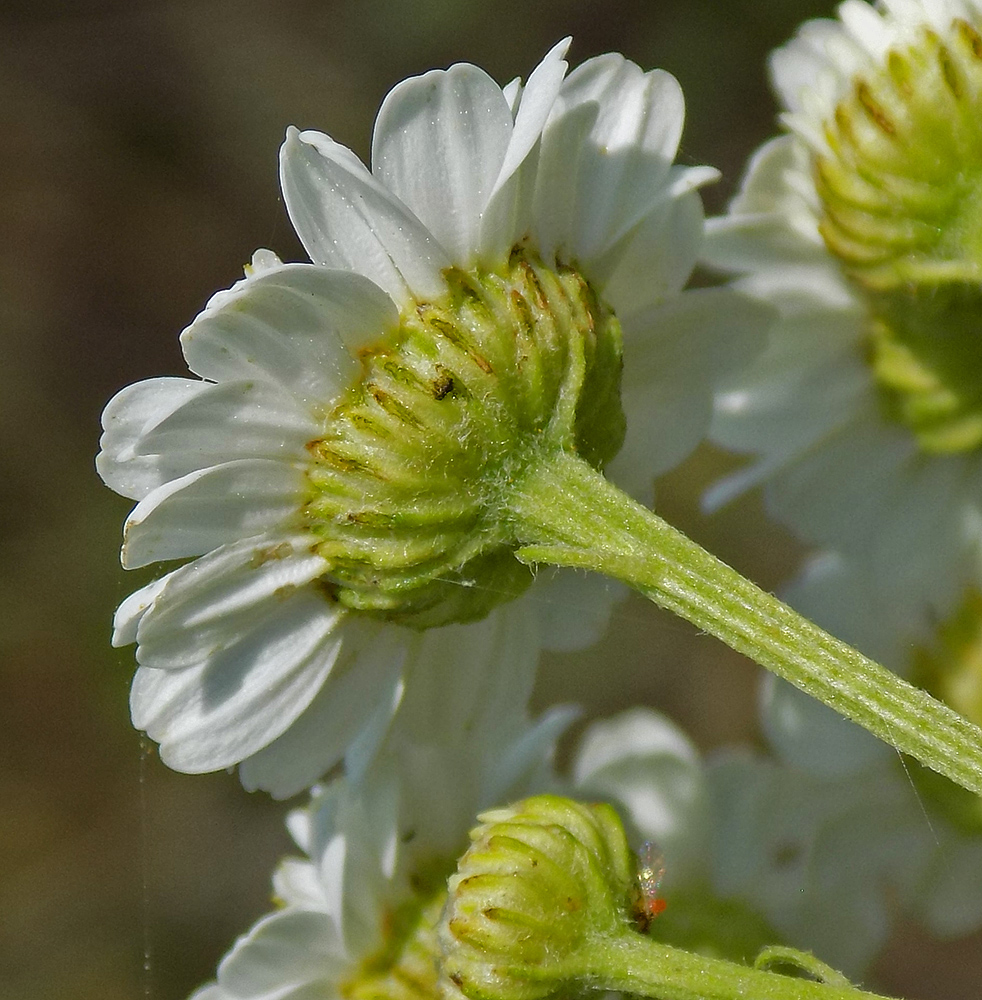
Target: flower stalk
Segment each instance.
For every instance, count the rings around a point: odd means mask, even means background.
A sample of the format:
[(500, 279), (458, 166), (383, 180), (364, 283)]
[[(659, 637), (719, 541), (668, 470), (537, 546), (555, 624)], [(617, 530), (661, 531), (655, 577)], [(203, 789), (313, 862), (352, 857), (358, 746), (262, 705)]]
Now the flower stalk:
[(657, 1000), (743, 1000), (749, 996), (757, 1000), (883, 1000), (882, 996), (837, 982), (809, 980), (691, 953), (659, 942), (626, 927), (616, 938), (589, 942), (578, 957), (582, 981), (600, 989), (620, 991)]
[(842, 642), (742, 576), (652, 512), (633, 501), (575, 455), (543, 454), (540, 461), (529, 465), (526, 479), (515, 487), (511, 501), (517, 536), (530, 540), (515, 553), (528, 564), (548, 563), (600, 572), (626, 582), (660, 606), (683, 617), (920, 762), (974, 793), (982, 795), (982, 730), (950, 708)]

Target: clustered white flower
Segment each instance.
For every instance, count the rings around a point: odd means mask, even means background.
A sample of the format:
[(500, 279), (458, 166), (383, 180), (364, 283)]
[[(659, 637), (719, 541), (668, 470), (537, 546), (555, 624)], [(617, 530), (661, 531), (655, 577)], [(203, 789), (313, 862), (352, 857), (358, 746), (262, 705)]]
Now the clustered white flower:
[[(875, 659), (922, 684), (913, 670), (916, 650), (935, 647), (939, 630), (982, 583), (982, 448), (930, 448), (885, 406), (869, 349), (878, 277), (856, 277), (828, 237), (819, 163), (834, 154), (842, 103), (854, 90), (875, 105), (862, 85), (890, 71), (900, 80), (897, 58), (982, 34), (982, 6), (973, 0), (846, 0), (835, 19), (810, 20), (770, 60), (771, 77), (789, 133), (768, 142), (752, 157), (743, 185), (725, 217), (709, 221), (705, 260), (723, 271), (736, 272), (735, 287), (778, 308), (766, 348), (717, 393), (711, 437), (727, 448), (754, 455), (747, 466), (712, 488), (705, 501), (712, 508), (761, 483), (769, 512), (819, 549), (784, 595), (795, 608)], [(795, 853), (794, 864), (808, 863), (838, 906), (812, 919), (819, 954), (828, 934), (845, 926), (866, 928), (853, 944), (856, 958), (866, 957), (884, 940), (894, 918), (905, 911), (940, 936), (965, 934), (982, 926), (982, 827), (954, 823), (896, 753), (847, 721), (771, 676), (762, 683), (761, 724), (780, 760), (757, 782), (786, 786), (788, 795), (803, 795), (810, 803), (799, 831), (813, 846)], [(864, 890), (865, 915), (842, 904), (843, 873)], [(939, 310), (934, 336), (942, 348), (956, 323)], [(879, 183), (888, 192), (895, 177), (857, 172), (854, 183)], [(979, 684), (978, 659), (966, 665), (964, 684)], [(956, 708), (973, 717), (970, 691)], [(929, 87), (926, 69), (911, 85)], [(766, 842), (765, 830), (757, 830), (747, 841)], [(853, 235), (861, 242), (866, 232), (858, 222)], [(978, 279), (963, 286), (977, 296)], [(924, 99), (949, 100), (942, 90)]]
[[(827, 121), (855, 81), (897, 47), (917, 44), (925, 25), (944, 35), (956, 17), (982, 23), (982, 8), (967, 0), (846, 0), (836, 20), (810, 22), (771, 62), (790, 133), (760, 149), (727, 216), (710, 222), (707, 244), (698, 189), (715, 171), (673, 165), (683, 122), (682, 94), (673, 77), (606, 54), (566, 74), (567, 40), (554, 47), (526, 81), (502, 87), (466, 63), (405, 80), (388, 93), (375, 124), (371, 170), (325, 134), (290, 130), (280, 156), (285, 205), (312, 263), (284, 263), (268, 250), (257, 251), (242, 281), (214, 296), (181, 337), (192, 378), (149, 379), (121, 391), (107, 406), (98, 470), (109, 486), (137, 502), (125, 525), (122, 562), (128, 568), (189, 559), (126, 598), (117, 613), (113, 643), (138, 646), (131, 713), (171, 767), (192, 773), (237, 766), (243, 785), (284, 797), (309, 790), (309, 805), (290, 814), (289, 829), (305, 857), (283, 862), (273, 882), (281, 906), (240, 939), (195, 1000), (268, 1000), (357, 994), (401, 907), (428, 902), (434, 874), (445, 878), (478, 810), (530, 792), (555, 789), (619, 802), (637, 840), (656, 840), (670, 860), (666, 888), (704, 913), (682, 935), (739, 905), (747, 919), (743, 948), (758, 947), (772, 933), (853, 973), (861, 970), (889, 935), (893, 901), (920, 913), (938, 933), (962, 932), (982, 923), (981, 842), (939, 822), (929, 826), (896, 755), (840, 717), (770, 679), (761, 718), (775, 757), (736, 752), (704, 764), (687, 738), (667, 720), (640, 709), (585, 730), (568, 779), (552, 767), (554, 745), (576, 712), (556, 707), (534, 722), (527, 711), (541, 648), (580, 648), (600, 636), (619, 589), (569, 572), (542, 573), (526, 597), (500, 604), (482, 619), (416, 631), (331, 600), (332, 568), (304, 514), (312, 456), (328, 415), (358, 375), (360, 355), (420, 308), (447, 297), (449, 268), (502, 269), (517, 246), (552, 268), (575, 267), (623, 329), (626, 440), (604, 472), (631, 494), (648, 500), (653, 478), (680, 462), (705, 436), (756, 459), (710, 494), (711, 505), (765, 482), (769, 509), (810, 542), (849, 553), (818, 560), (790, 597), (833, 631), (901, 670), (905, 643), (924, 636), (976, 577), (982, 529), (982, 450), (927, 454), (911, 430), (885, 415), (864, 349), (870, 317), (864, 291), (825, 244), (813, 159), (829, 149)], [(684, 290), (697, 258), (740, 275), (730, 287)], [(776, 316), (765, 351), (754, 355), (756, 336)]]
[(741, 190), (723, 218), (710, 220), (704, 256), (714, 266), (740, 275), (733, 285), (779, 310), (764, 352), (731, 376), (717, 396), (711, 437), (726, 448), (755, 455), (752, 462), (709, 492), (705, 502), (714, 509), (751, 486), (763, 483), (769, 512), (809, 543), (846, 551), (871, 565), (882, 600), (897, 601), (921, 616), (944, 612), (956, 597), (982, 543), (982, 449), (936, 453), (925, 451), (908, 428), (886, 416), (868, 354), (870, 313), (865, 290), (849, 277), (839, 258), (828, 249), (820, 229), (823, 207), (816, 185), (814, 161), (828, 150), (828, 130), (837, 106), (857, 80), (883, 66), (887, 52), (916, 41), (926, 25), (946, 36), (959, 16), (982, 28), (982, 7), (962, 0), (888, 0), (874, 6), (860, 0), (849, 0), (838, 7), (839, 19), (810, 21), (770, 59), (771, 78), (790, 133), (769, 141), (752, 157)]

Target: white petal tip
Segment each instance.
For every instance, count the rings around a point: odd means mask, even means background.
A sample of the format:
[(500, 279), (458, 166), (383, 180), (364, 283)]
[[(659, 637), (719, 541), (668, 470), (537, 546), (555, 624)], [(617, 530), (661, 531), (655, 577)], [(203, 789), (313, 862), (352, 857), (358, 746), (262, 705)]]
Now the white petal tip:
[(709, 184), (718, 182), (722, 176), (721, 171), (714, 167), (708, 166), (699, 166), (690, 168), (683, 168), (673, 181), (669, 189), (669, 196), (676, 198)]
[(273, 251), (261, 248), (256, 250), (253, 254), (250, 263), (245, 266), (244, 271), (247, 277), (254, 276), (281, 267), (283, 262)]

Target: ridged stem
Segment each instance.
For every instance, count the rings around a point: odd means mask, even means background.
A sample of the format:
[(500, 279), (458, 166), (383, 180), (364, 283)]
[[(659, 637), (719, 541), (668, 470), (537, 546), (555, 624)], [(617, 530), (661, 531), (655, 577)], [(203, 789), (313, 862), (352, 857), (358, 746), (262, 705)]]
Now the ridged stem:
[(517, 537), (526, 541), (516, 554), (522, 561), (594, 570), (628, 583), (658, 605), (681, 616), (824, 703), (893, 746), (974, 793), (982, 795), (982, 730), (954, 711), (812, 623), (772, 595), (765, 592), (649, 510), (636, 503), (575, 454), (543, 453), (513, 490), (510, 504)]
[(687, 952), (626, 929), (615, 938), (595, 938), (578, 953), (576, 963), (582, 970), (582, 980), (600, 989), (618, 991), (655, 1000), (805, 1000), (886, 1000), (881, 996), (847, 985), (803, 979)]

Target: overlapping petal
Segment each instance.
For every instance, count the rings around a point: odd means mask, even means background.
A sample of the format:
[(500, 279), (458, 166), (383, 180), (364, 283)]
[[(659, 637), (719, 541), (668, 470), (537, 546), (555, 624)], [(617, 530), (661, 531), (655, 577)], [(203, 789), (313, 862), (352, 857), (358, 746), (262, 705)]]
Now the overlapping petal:
[(645, 72), (621, 56), (612, 53), (586, 61), (567, 78), (543, 137), (543, 159), (548, 165), (549, 182), (537, 184), (535, 208), (540, 248), (565, 260), (585, 261), (602, 254), (640, 222), (665, 195), (664, 187), (680, 136), (685, 111), (681, 91), (675, 78), (662, 71)]
[(397, 312), (388, 294), (357, 271), (332, 270), (306, 263), (266, 267), (214, 297), (182, 335), (182, 346), (189, 368), (204, 379), (219, 382), (259, 379), (273, 383), (307, 407), (324, 408), (349, 385), (358, 367), (353, 353), (368, 342), (374, 341), (397, 324)]
[(305, 709), (282, 735), (243, 761), (240, 767), (240, 779), (247, 790), (263, 789), (277, 798), (288, 798), (314, 785), (355, 747), (371, 760), (401, 700), (403, 667), (411, 639), (403, 630), (350, 620), (345, 623), (345, 634), (341, 653), (332, 668), (330, 683), (323, 686)]
[(633, 317), (624, 330), (625, 374), (621, 398), (628, 421), (624, 445), (607, 470), (612, 479), (635, 496), (648, 499), (653, 477), (678, 464), (702, 439), (712, 414), (713, 394), (723, 376), (755, 352), (772, 317), (770, 309), (727, 289), (708, 289), (688, 292)]
[(126, 521), (121, 559), (125, 568), (134, 568), (160, 561), (201, 555), (223, 545), (289, 526), (298, 516), (298, 499), (303, 497), (305, 489), (304, 469), (296, 464), (260, 458), (245, 458), (195, 471), (158, 487), (140, 502)]
[(403, 81), (388, 94), (377, 116), (372, 153), (373, 175), (406, 204), (446, 251), (451, 261), (466, 266), (471, 264), (479, 245), (482, 215), (504, 162), (513, 129), (512, 114), (500, 87), (483, 71), (474, 65), (458, 64), (447, 70), (437, 70)]
[[(930, 830), (911, 810), (909, 797), (901, 787), (882, 783), (875, 773), (845, 781), (823, 781), (763, 759), (743, 753), (715, 761), (708, 774), (713, 812), (714, 887), (725, 896), (738, 896), (755, 904), (792, 945), (807, 947), (847, 974), (860, 972), (886, 940), (891, 924), (888, 900), (880, 889), (902, 869), (912, 883), (918, 879), (929, 854)], [(871, 851), (871, 832), (879, 834), (875, 850)]]
[[(252, 537), (219, 548), (169, 574), (149, 609), (143, 613), (137, 631), (139, 641), (138, 658), (144, 665), (165, 669), (178, 669), (201, 661), (213, 652), (225, 650), (259, 618), (275, 610), (321, 576), (328, 566), (324, 559), (310, 551), (305, 536)], [(339, 620), (344, 611), (324, 592), (318, 591), (316, 609), (330, 620)]]
[(156, 378), (132, 384), (117, 393), (106, 407), (102, 419), (104, 429), (96, 462), (97, 471), (107, 485), (123, 496), (139, 500), (155, 488), (172, 479), (192, 471), (185, 456), (181, 454), (164, 459), (157, 455), (138, 452), (144, 434), (208, 388), (205, 382), (183, 378)]
[(138, 669), (131, 692), (133, 723), (160, 744), (161, 759), (178, 770), (196, 774), (232, 766), (268, 745), (285, 731), (307, 707), (325, 682), (342, 647), (338, 616), (325, 610), (322, 597), (309, 590), (300, 590), (290, 598), (269, 607), (255, 621), (251, 629), (229, 637), (226, 647), (178, 670), (144, 666)]
[(291, 220), (312, 260), (317, 264), (367, 277), (400, 305), (406, 305), (414, 296), (424, 299), (438, 297), (444, 290), (441, 273), (452, 261), (447, 252), (411, 210), (370, 173), (351, 151), (318, 132), (290, 130), (281, 152), (281, 185)]

